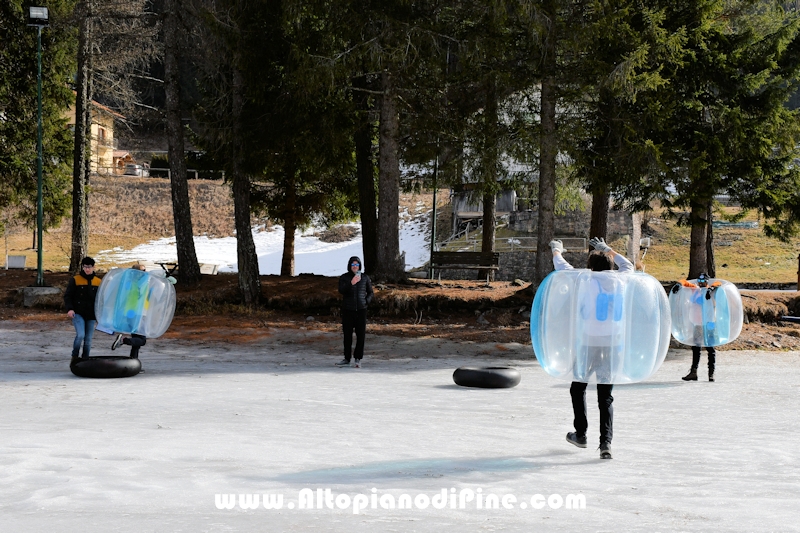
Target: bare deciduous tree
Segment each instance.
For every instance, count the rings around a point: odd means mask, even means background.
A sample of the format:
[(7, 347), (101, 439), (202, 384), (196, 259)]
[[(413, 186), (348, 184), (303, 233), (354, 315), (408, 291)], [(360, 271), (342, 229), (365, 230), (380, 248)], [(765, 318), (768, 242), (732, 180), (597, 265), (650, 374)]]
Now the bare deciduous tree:
[(73, 271), (79, 269), (81, 258), (88, 254), (89, 211), (87, 187), (91, 172), (92, 107), (94, 98), (99, 98), (124, 114), (132, 114), (138, 99), (134, 84), (136, 77), (156, 55), (156, 45), (157, 23), (148, 9), (149, 0), (82, 0), (76, 3), (74, 17), (79, 30), (78, 59), (76, 82), (76, 114), (73, 177), (73, 219), (70, 267)]

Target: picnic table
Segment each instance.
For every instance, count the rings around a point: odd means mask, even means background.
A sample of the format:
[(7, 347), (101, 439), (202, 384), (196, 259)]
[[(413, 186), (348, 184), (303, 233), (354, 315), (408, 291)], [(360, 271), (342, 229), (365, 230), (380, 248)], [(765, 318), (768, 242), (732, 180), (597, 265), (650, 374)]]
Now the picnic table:
[(178, 269), (179, 266), (177, 262), (156, 262), (155, 264), (159, 265), (166, 272), (167, 276), (173, 276), (174, 272)]

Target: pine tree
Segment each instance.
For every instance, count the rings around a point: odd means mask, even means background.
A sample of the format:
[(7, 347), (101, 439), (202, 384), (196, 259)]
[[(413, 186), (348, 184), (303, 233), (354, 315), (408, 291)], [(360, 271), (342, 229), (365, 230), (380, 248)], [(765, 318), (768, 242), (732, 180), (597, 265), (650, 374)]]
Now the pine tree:
[(190, 17), (181, 0), (165, 0), (163, 16), (164, 58), (164, 85), (166, 101), (165, 118), (167, 133), (171, 191), (177, 258), (180, 267), (178, 275), (182, 283), (189, 285), (198, 283), (201, 278), (200, 270), (193, 239), (193, 230), (189, 198), (185, 155), (184, 128), (182, 117), (180, 70), (181, 59), (185, 56), (182, 52), (188, 44), (182, 36), (190, 34), (184, 30), (192, 24), (182, 22), (183, 16)]
[[(27, 3), (17, 0), (0, 2), (0, 82), (0, 209), (5, 214), (0, 220), (0, 231), (7, 220), (21, 223), (34, 228), (36, 221), (37, 183), (36, 161), (37, 127), (37, 55), (36, 32), (27, 25)], [(62, 0), (48, 2), (50, 25), (42, 31), (43, 190), (44, 228), (58, 226), (69, 211), (69, 169), (71, 162), (71, 137), (65, 116), (73, 96), (65, 82), (74, 70), (74, 58), (75, 34), (69, 22), (73, 1)]]
[(682, 41), (680, 56), (664, 65), (663, 74), (668, 82), (638, 94), (636, 104), (642, 110), (654, 110), (643, 136), (650, 142), (659, 170), (629, 181), (616, 189), (619, 198), (635, 208), (641, 208), (657, 197), (671, 211), (688, 208), (691, 233), (689, 276), (694, 277), (714, 266), (708, 241), (711, 208), (715, 194), (727, 193), (745, 209), (757, 209), (765, 218), (767, 235), (786, 238), (797, 233), (800, 223), (800, 177), (792, 163), (797, 154), (798, 124), (796, 112), (789, 111), (784, 104), (797, 87), (800, 62), (797, 16), (784, 12), (778, 2), (728, 2), (720, 0), (688, 1), (663, 3), (663, 26), (669, 34), (679, 36)]

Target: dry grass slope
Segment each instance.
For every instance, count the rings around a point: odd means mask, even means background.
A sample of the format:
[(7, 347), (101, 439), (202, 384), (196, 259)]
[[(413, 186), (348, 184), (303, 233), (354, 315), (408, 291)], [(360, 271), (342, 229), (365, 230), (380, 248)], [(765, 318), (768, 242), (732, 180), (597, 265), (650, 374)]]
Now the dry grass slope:
[[(135, 234), (162, 237), (174, 235), (170, 180), (155, 178), (94, 178), (92, 182), (90, 196), (90, 222), (93, 234), (108, 235)], [(189, 183), (189, 191), (194, 234), (219, 237), (232, 235), (234, 230), (232, 201), (229, 188), (218, 182), (192, 179)]]

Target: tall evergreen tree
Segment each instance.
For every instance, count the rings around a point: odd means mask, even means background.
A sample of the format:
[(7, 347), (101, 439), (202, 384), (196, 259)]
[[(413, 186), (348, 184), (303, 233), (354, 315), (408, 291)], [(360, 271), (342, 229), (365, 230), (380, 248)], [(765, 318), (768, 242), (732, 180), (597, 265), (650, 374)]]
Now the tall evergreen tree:
[[(387, 2), (358, 2), (351, 0), (341, 0), (334, 2), (312, 2), (314, 17), (329, 20), (348, 20), (346, 25), (336, 24), (331, 50), (319, 64), (340, 86), (375, 95), (378, 108), (378, 209), (376, 243), (365, 243), (365, 248), (374, 248), (376, 252), (375, 264), (370, 267), (371, 278), (376, 281), (398, 281), (405, 278), (405, 266), (399, 250), (399, 208), (401, 140), (404, 118), (408, 110), (406, 105), (412, 71), (419, 65), (420, 46), (426, 31), (425, 27), (435, 6), (435, 2), (408, 3), (403, 0)], [(358, 164), (363, 169), (361, 191), (369, 196), (366, 180), (368, 174), (362, 158)], [(361, 196), (362, 211), (371, 211), (368, 198)], [(363, 77), (376, 81), (375, 86), (363, 87)], [(365, 239), (373, 239), (371, 232), (362, 234)], [(360, 152), (363, 158), (365, 144), (362, 139)], [(309, 3), (303, 2), (303, 9), (310, 11)]]
[[(259, 117), (251, 113), (248, 81), (245, 75), (248, 70), (247, 42), (263, 20), (253, 15), (242, 0), (198, 0), (197, 8), (202, 24), (199, 30), (203, 36), (204, 60), (198, 63), (199, 86), (202, 90), (202, 99), (195, 112), (198, 123), (197, 141), (216, 161), (220, 161), (226, 169), (226, 179), (232, 187), (237, 248), (238, 284), (244, 305), (256, 306), (261, 298), (258, 260), (252, 233), (251, 217), (252, 203), (251, 198), (253, 169), (248, 158), (252, 148), (252, 134), (259, 125)], [(263, 71), (269, 77), (274, 64), (266, 64)]]
[(681, 32), (670, 33), (663, 26), (664, 14), (657, 2), (642, 2), (638, 0), (620, 0), (613, 2), (594, 2), (590, 10), (591, 16), (578, 44), (581, 48), (593, 52), (581, 55), (576, 63), (579, 84), (583, 98), (576, 104), (580, 107), (577, 141), (569, 144), (567, 149), (574, 162), (576, 173), (592, 196), (590, 237), (607, 237), (607, 224), (610, 199), (617, 184), (640, 182), (640, 176), (658, 174), (662, 171), (658, 158), (658, 147), (654, 145), (652, 127), (665, 117), (649, 94), (669, 82), (663, 76), (673, 71), (683, 52), (684, 39)]
[[(0, 2), (0, 78), (0, 208), (6, 216), (0, 217), (0, 232), (6, 220), (16, 219), (29, 227), (34, 227), (36, 222), (37, 180), (36, 164), (37, 156), (37, 45), (36, 32), (27, 25), (27, 3), (17, 0)], [(50, 25), (42, 31), (43, 192), (44, 228), (58, 226), (69, 210), (69, 169), (71, 161), (71, 139), (65, 116), (73, 95), (65, 82), (74, 70), (74, 49), (76, 36), (69, 19), (73, 4), (72, 0), (48, 1)]]
[(636, 99), (642, 105), (658, 106), (658, 120), (649, 124), (651, 141), (656, 148), (662, 172), (646, 175), (619, 188), (618, 196), (633, 206), (644, 206), (657, 197), (670, 210), (689, 208), (691, 231), (689, 276), (693, 277), (714, 266), (707, 245), (710, 207), (716, 194), (724, 193), (739, 201), (743, 209), (757, 209), (765, 218), (767, 235), (785, 238), (797, 233), (800, 224), (800, 178), (792, 163), (797, 154), (798, 127), (797, 114), (783, 105), (797, 88), (800, 63), (797, 16), (783, 11), (778, 2), (704, 0), (664, 3), (664, 26), (670, 33), (684, 36), (683, 52), (672, 71), (664, 75), (670, 80), (652, 91), (643, 91)]
[(184, 16), (190, 16), (191, 12), (186, 10), (181, 0), (164, 0), (163, 24), (164, 48), (164, 85), (166, 100), (165, 118), (166, 122), (174, 228), (176, 239), (177, 258), (180, 268), (178, 272), (181, 282), (190, 285), (195, 284), (201, 280), (200, 270), (193, 239), (193, 232), (186, 167), (182, 100), (181, 95), (180, 62), (183, 56), (182, 51), (188, 44), (182, 36), (191, 34), (184, 30), (192, 25), (189, 21), (181, 22)]

